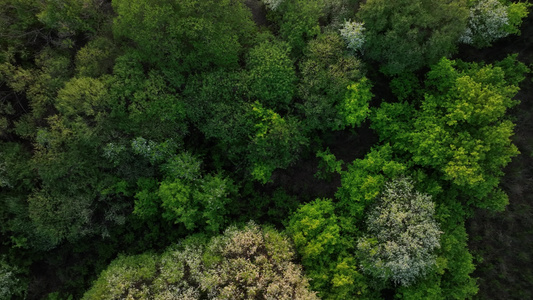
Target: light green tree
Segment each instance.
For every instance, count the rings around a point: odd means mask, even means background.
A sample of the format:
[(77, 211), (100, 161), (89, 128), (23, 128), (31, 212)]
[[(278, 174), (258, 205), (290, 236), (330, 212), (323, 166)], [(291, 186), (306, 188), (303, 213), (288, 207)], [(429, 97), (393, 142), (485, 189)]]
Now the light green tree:
[(443, 179), (453, 183), (453, 188), (458, 188), (467, 198), (467, 202), (476, 206), (500, 210), (504, 208), (507, 202), (506, 194), (498, 189), (499, 180), (502, 175), (502, 170), (519, 151), (511, 142), (514, 124), (506, 117), (507, 110), (519, 103), (512, 98), (518, 92), (517, 81), (527, 68), (510, 57), (496, 66), (457, 62), (443, 59), (431, 69), (427, 76), (423, 97), (420, 101), (420, 109), (406, 103), (384, 103), (374, 116), (372, 126), (378, 131), (381, 139), (391, 141), (397, 151), (411, 153), (413, 163), (438, 170)]
[(356, 259), (348, 252), (353, 247), (351, 239), (342, 230), (339, 219), (335, 212), (335, 204), (329, 199), (317, 199), (300, 207), (291, 217), (287, 231), (294, 241), (296, 249), (302, 258), (302, 264), (311, 280), (311, 285), (314, 290), (319, 291), (320, 298), (327, 299), (345, 299), (364, 294), (368, 288), (363, 275), (358, 272)]

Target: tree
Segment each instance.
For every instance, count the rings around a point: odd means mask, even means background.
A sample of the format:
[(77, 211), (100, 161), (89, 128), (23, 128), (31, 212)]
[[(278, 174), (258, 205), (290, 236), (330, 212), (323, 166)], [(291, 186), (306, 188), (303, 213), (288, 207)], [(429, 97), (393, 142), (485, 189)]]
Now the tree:
[[(341, 36), (336, 33), (325, 33), (310, 41), (306, 49), (304, 58), (300, 64), (301, 77), (298, 96), (302, 99), (302, 103), (297, 103), (297, 108), (306, 116), (303, 120), (305, 127), (311, 130), (318, 130), (337, 129), (345, 126), (345, 121), (338, 111), (341, 103), (347, 99), (347, 87), (359, 81), (364, 74), (364, 70), (361, 61), (347, 53), (345, 44), (342, 40)], [(364, 110), (365, 104), (363, 101), (361, 110)]]
[(347, 170), (341, 173), (341, 185), (336, 194), (338, 201), (338, 209), (342, 211), (342, 215), (347, 219), (344, 222), (351, 224), (356, 224), (362, 221), (365, 214), (365, 209), (378, 197), (387, 181), (401, 175), (406, 172), (408, 166), (393, 159), (393, 150), (390, 145), (386, 144), (385, 145), (373, 148), (363, 159), (358, 159), (349, 164)]
[(263, 0), (263, 2), (269, 9), (273, 10), (277, 10), (277, 9), (279, 6), (284, 0)]
[(364, 27), (364, 23), (346, 21), (344, 25), (340, 30), (340, 34), (344, 39), (348, 45), (346, 46), (350, 49), (355, 52), (363, 50), (365, 39), (364, 32), (365, 28)]
[(372, 209), (367, 217), (367, 229), (368, 235), (358, 240), (357, 245), (363, 271), (372, 276), (386, 281), (391, 280), (396, 284), (408, 286), (427, 274), (437, 261), (434, 251), (440, 247), (439, 239), (441, 232), (434, 217), (435, 207), (430, 196), (415, 191), (411, 180), (404, 178), (400, 178), (387, 183), (377, 203)]
[(225, 216), (227, 212), (226, 205), (230, 200), (229, 196), (236, 191), (230, 180), (219, 175), (207, 175), (200, 179), (195, 181), (189, 181), (178, 178), (170, 178), (160, 183), (158, 194), (161, 200), (161, 205), (164, 211), (162, 215), (165, 219), (178, 223), (183, 223), (188, 230), (192, 230), (198, 227), (202, 227), (211, 232), (218, 232), (225, 223)]
[(4, 299), (8, 299), (25, 298), (26, 296), (27, 284), (28, 286), (27, 280), (23, 276), (23, 271), (18, 268), (7, 263), (5, 256), (0, 256), (0, 297)]
[(180, 1), (168, 0), (155, 2), (144, 0), (129, 1), (121, 0), (114, 0), (112, 4), (117, 16), (114, 20), (113, 30), (116, 38), (130, 40), (134, 42), (142, 61), (162, 70), (169, 81), (176, 87), (184, 83), (184, 76), (202, 70), (207, 70), (213, 67), (236, 68), (244, 46), (250, 41), (255, 28), (250, 17), (250, 12), (241, 0), (236, 1), (228, 0), (218, 1), (214, 0), (204, 1), (192, 0)]
[(395, 149), (401, 153), (410, 152), (414, 164), (438, 170), (445, 181), (449, 181), (462, 192), (466, 202), (481, 207), (502, 210), (508, 201), (504, 193), (498, 189), (499, 179), (502, 175), (502, 169), (519, 152), (511, 141), (514, 125), (506, 116), (506, 111), (518, 103), (511, 98), (518, 92), (518, 87), (514, 85), (524, 70), (523, 65), (509, 58), (500, 67), (471, 63), (455, 62), (443, 58), (427, 75), (423, 97), (418, 110), (406, 103), (385, 103), (376, 112), (372, 125), (379, 133), (382, 140), (392, 141)]
[(516, 34), (520, 34), (519, 27), (523, 19), (528, 15), (527, 4), (522, 2), (518, 3), (512, 3), (507, 6), (498, 0), (481, 0), (470, 8), (470, 15), (468, 21), (468, 26), (463, 34), (460, 38), (460, 41), (467, 44), (471, 44), (479, 48), (490, 46), (496, 40), (507, 36), (512, 33)]
[(360, 126), (362, 122), (366, 119), (370, 112), (370, 102), (372, 99), (373, 95), (370, 90), (372, 86), (367, 78), (363, 77), (360, 81), (350, 85), (347, 87), (348, 91), (345, 96), (343, 101), (337, 106), (339, 113), (343, 120), (343, 124), (337, 129), (343, 129), (347, 126), (355, 127)]
[(75, 42), (75, 35), (83, 32), (93, 34), (100, 29), (100, 23), (104, 22), (106, 18), (110, 18), (110, 15), (105, 13), (105, 4), (103, 1), (87, 0), (77, 0), (57, 1), (53, 0), (46, 2), (43, 6), (41, 11), (37, 16), (40, 21), (49, 28), (55, 31), (59, 38), (55, 45), (62, 47), (72, 47)]
[(251, 111), (247, 112), (249, 125), (254, 128), (254, 133), (251, 137), (251, 142), (248, 147), (249, 154), (247, 156), (252, 168), (251, 175), (257, 180), (264, 183), (269, 182), (273, 171), (278, 168), (285, 168), (297, 160), (301, 151), (308, 143), (308, 139), (302, 131), (299, 120), (290, 116), (284, 118), (272, 110), (264, 107), (256, 101), (251, 107)]
[(335, 212), (335, 204), (329, 199), (317, 199), (314, 201), (303, 205), (291, 216), (287, 231), (294, 241), (296, 249), (302, 258), (302, 264), (311, 280), (311, 285), (314, 290), (319, 291), (320, 298), (327, 299), (345, 299), (366, 293), (367, 286), (363, 276), (358, 272), (355, 259), (349, 252), (352, 242), (343, 231), (340, 225), (340, 221)]
[(441, 57), (446, 57), (455, 52), (457, 41), (465, 29), (468, 15), (468, 11), (465, 0), (454, 1), (410, 0), (393, 1), (381, 0), (369, 0), (362, 5), (358, 14), (359, 18), (365, 25), (366, 31), (365, 56), (380, 63), (382, 72), (389, 75), (396, 75), (404, 72), (415, 71), (421, 68), (438, 62)]
[(296, 59), (300, 57), (308, 41), (318, 35), (320, 31), (319, 19), (324, 15), (325, 1), (321, 0), (311, 0), (309, 1), (299, 0), (293, 1), (283, 1), (270, 16), (276, 18), (276, 23), (279, 24), (279, 31), (282, 38), (288, 42), (291, 49), (292, 57)]
[(266, 41), (251, 49), (248, 55), (247, 64), (247, 68), (249, 68), (249, 87), (251, 99), (257, 99), (266, 106), (273, 109), (287, 109), (292, 99), (295, 92), (295, 85), (297, 80), (292, 62), (288, 57), (290, 49), (286, 43)]
[(105, 74), (109, 74), (112, 70), (114, 64), (114, 60), (118, 54), (117, 47), (110, 38), (99, 36), (90, 41), (76, 53), (76, 60), (75, 58), (76, 69), (78, 76), (94, 77), (98, 77)]
[(112, 262), (85, 294), (83, 299), (120, 299), (125, 298), (148, 299), (241, 299), (261, 298), (268, 299), (317, 299), (316, 295), (308, 289), (308, 279), (302, 275), (301, 267), (293, 263), (294, 253), (288, 239), (274, 230), (267, 228), (263, 229), (252, 222), (242, 229), (231, 227), (226, 230), (224, 235), (215, 237), (209, 240), (201, 236), (193, 236), (180, 243), (170, 247), (160, 256), (150, 253), (133, 256), (122, 256)]

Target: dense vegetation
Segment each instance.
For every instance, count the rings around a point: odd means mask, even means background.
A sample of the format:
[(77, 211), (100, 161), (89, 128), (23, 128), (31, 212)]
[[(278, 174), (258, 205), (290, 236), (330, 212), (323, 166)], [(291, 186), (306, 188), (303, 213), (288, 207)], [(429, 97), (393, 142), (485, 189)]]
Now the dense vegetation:
[[(514, 201), (506, 169), (515, 178), (527, 170), (528, 164), (505, 169), (514, 158), (533, 157), (531, 132), (520, 135), (523, 143), (513, 144), (514, 127), (527, 128), (530, 105), (524, 107), (531, 84), (529, 64), (533, 63), (533, 56), (498, 50), (520, 37), (523, 23), (530, 28), (529, 3), (504, 0), (406, 0), (398, 1), (376, 0), (71, 0), (65, 1), (3, 0), (0, 5), (0, 299), (468, 299), (491, 294), (482, 289), (503, 281), (490, 272), (495, 255), (480, 245), (479, 214), (488, 214), (492, 221)], [(533, 295), (527, 288), (533, 272), (518, 270), (525, 275), (500, 292), (507, 298), (527, 299)], [(528, 251), (516, 250), (523, 265), (532, 262)], [(481, 55), (461, 60), (457, 55), (471, 51)], [(522, 239), (530, 244), (531, 228), (525, 228)], [(477, 264), (489, 274), (478, 281)], [(532, 48), (529, 38), (519, 51)], [(476, 235), (469, 241), (468, 228)]]

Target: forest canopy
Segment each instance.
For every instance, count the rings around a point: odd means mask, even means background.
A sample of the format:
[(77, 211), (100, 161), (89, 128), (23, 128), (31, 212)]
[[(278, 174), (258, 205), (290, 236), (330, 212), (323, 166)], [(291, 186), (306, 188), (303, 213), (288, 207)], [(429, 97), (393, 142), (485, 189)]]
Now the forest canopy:
[[(468, 227), (477, 211), (498, 215), (513, 201), (503, 181), (512, 162), (523, 150), (513, 136), (523, 120), (517, 112), (531, 85), (530, 68), (533, 56), (501, 49), (519, 39), (532, 42), (519, 34), (530, 28), (529, 3), (503, 0), (407, 0), (397, 1), (375, 0), (67, 0), (63, 1), (7, 0), (0, 2), (0, 240), (0, 299), (472, 299), (482, 287), (473, 271), (492, 253), (473, 252)], [(510, 296), (525, 299), (533, 292), (521, 290)]]

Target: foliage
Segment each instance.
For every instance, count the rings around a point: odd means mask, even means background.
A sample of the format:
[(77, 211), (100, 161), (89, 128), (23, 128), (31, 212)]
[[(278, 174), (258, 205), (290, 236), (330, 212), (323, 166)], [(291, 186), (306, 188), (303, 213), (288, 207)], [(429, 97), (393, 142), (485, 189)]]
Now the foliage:
[[(491, 65), (439, 59), (454, 52), (460, 36), (476, 21), (477, 27), (492, 28), (476, 36), (518, 34), (529, 4), (506, 1), (357, 0), (257, 1), (232, 0), (63, 0), (5, 0), (0, 2), (0, 241), (0, 299), (79, 299), (102, 270), (106, 269), (85, 297), (99, 299), (253, 298), (284, 299), (375, 299), (392, 296), (404, 299), (470, 299), (477, 291), (473, 256), (469, 252), (465, 223), (476, 207), (503, 209), (508, 198), (499, 185), (502, 169), (518, 151), (510, 141), (514, 128), (508, 115), (528, 68), (513, 55)], [(401, 185), (396, 178), (412, 177), (418, 191), (411, 194), (435, 201), (435, 217), (440, 227), (440, 247), (423, 253), (410, 270), (391, 263), (386, 270), (371, 262), (382, 249), (369, 219), (377, 220), (391, 184)], [(289, 237), (251, 223), (243, 229), (232, 228), (218, 236), (226, 226), (251, 219), (286, 231)], [(418, 237), (434, 231), (413, 230), (411, 235), (396, 235), (395, 239)], [(400, 205), (390, 204), (383, 214), (392, 214)], [(294, 264), (296, 253), (305, 270)], [(382, 277), (410, 285), (394, 285)], [(482, 4), (495, 9), (481, 12)], [(380, 142), (371, 145), (376, 133)], [(468, 20), (469, 8), (476, 15)]]
[(367, 78), (363, 77), (360, 81), (347, 87), (348, 91), (344, 99), (337, 107), (339, 114), (344, 120), (344, 124), (337, 129), (344, 129), (345, 126), (357, 127), (364, 121), (370, 112), (369, 104), (373, 96), (374, 96), (370, 90), (372, 86)]
[(377, 0), (369, 0), (362, 5), (358, 14), (359, 18), (365, 25), (366, 31), (365, 56), (381, 64), (380, 68), (385, 74), (394, 75), (402, 73), (415, 71), (421, 68), (438, 62), (441, 57), (446, 57), (455, 52), (457, 39), (465, 31), (468, 14), (465, 0), (456, 1), (408, 0), (397, 1)]
[(270, 9), (273, 10), (277, 10), (277, 9), (282, 2), (284, 2), (284, 0), (265, 0), (261, 1)]
[(336, 33), (320, 34), (317, 38), (309, 42), (306, 51), (305, 58), (300, 64), (301, 76), (299, 90), (299, 97), (303, 99), (303, 103), (296, 104), (305, 116), (304, 123), (306, 128), (323, 130), (339, 128), (344, 122), (336, 106), (345, 99), (346, 91), (346, 87), (361, 79), (363, 72), (361, 62), (352, 55), (345, 53), (345, 46), (340, 36)]
[(252, 165), (252, 176), (257, 180), (264, 183), (269, 182), (272, 172), (277, 168), (286, 168), (298, 158), (298, 153), (308, 144), (308, 139), (300, 129), (298, 121), (292, 118), (283, 118), (272, 110), (264, 108), (260, 103), (256, 102), (253, 106), (249, 116), (255, 129), (255, 133), (249, 146), (249, 159)]
[(145, 75), (143, 71), (143, 66), (138, 56), (132, 52), (118, 58), (114, 68), (114, 76), (110, 78), (110, 105), (112, 109), (113, 122), (109, 125), (136, 136), (149, 136), (153, 139), (160, 140), (172, 138), (179, 142), (187, 132), (187, 125), (184, 121), (186, 115), (184, 103), (162, 73), (154, 70)]
[(80, 32), (95, 32), (98, 28), (100, 23), (106, 15), (101, 13), (101, 10), (104, 5), (103, 1), (89, 0), (70, 0), (66, 1), (47, 1), (42, 11), (37, 16), (40, 21), (47, 26), (55, 30), (61, 38), (66, 38), (71, 37)]
[(292, 51), (293, 57), (299, 57), (304, 49), (308, 40), (312, 39), (320, 33), (319, 19), (324, 15), (324, 10), (325, 0), (312, 0), (308, 1), (302, 0), (295, 0), (293, 1), (283, 1), (276, 11), (281, 15), (279, 22), (279, 31), (282, 38), (289, 43), (289, 45)]
[(520, 34), (519, 27), (523, 19), (528, 15), (527, 4), (523, 3), (512, 3), (508, 6), (498, 0), (481, 0), (470, 8), (470, 14), (468, 22), (468, 26), (466, 30), (460, 38), (460, 41), (467, 44), (471, 44), (479, 48), (490, 46), (496, 40), (507, 36), (510, 34)]
[(520, 27), (523, 21), (529, 14), (528, 8), (531, 7), (531, 4), (527, 2), (511, 2), (507, 8), (508, 23), (504, 30), (511, 34), (521, 35)]
[(378, 196), (381, 192), (385, 182), (404, 173), (407, 169), (405, 165), (393, 159), (392, 147), (388, 144), (383, 146), (374, 148), (366, 155), (364, 159), (358, 159), (349, 164), (347, 170), (341, 173), (341, 186), (337, 192), (335, 197), (339, 199), (339, 204), (343, 211), (350, 220), (351, 224), (358, 221), (362, 221), (366, 207), (372, 203)]
[(149, 253), (133, 256), (123, 256), (117, 259), (102, 273), (89, 291), (85, 293), (83, 299), (118, 299), (131, 297), (138, 299), (154, 298), (159, 299), (198, 299), (202, 298), (217, 299), (245, 299), (259, 297), (281, 299), (316, 299), (315, 293), (308, 291), (308, 281), (302, 274), (300, 268), (292, 262), (294, 254), (288, 239), (272, 229), (263, 229), (253, 223), (249, 223), (245, 228), (239, 230), (235, 227), (228, 228), (223, 235), (207, 240), (201, 237), (192, 237), (168, 249), (160, 256)]
[(21, 275), (21, 270), (15, 266), (11, 266), (5, 261), (5, 257), (1, 256), (0, 259), (0, 298), (5, 299), (11, 299), (19, 297), (24, 298), (27, 288), (27, 284)]
[(250, 98), (258, 100), (266, 106), (271, 108), (286, 109), (290, 103), (295, 92), (295, 84), (297, 80), (292, 62), (289, 58), (290, 49), (286, 43), (276, 42), (270, 42), (266, 41), (251, 49), (248, 55), (247, 66), (249, 69), (249, 80)]
[(512, 99), (519, 88), (507, 82), (506, 78), (513, 80), (525, 69), (520, 67), (521, 63), (506, 61), (506, 70), (510, 72), (516, 71), (518, 75), (506, 74), (502, 68), (489, 65), (468, 64), (444, 59), (429, 72), (425, 83), (426, 93), (421, 101), (420, 109), (416, 110), (406, 103), (383, 104), (374, 117), (373, 127), (377, 129), (382, 139), (393, 141), (396, 149), (411, 153), (413, 162), (419, 165), (433, 168), (441, 172), (443, 179), (450, 181), (465, 194), (469, 196), (468, 202), (480, 207), (502, 210), (507, 202), (506, 197), (497, 187), (502, 169), (518, 151), (510, 140), (514, 124), (505, 118), (505, 111), (518, 103)]
[(360, 23), (356, 22), (346, 21), (344, 25), (340, 30), (340, 34), (347, 43), (347, 47), (355, 52), (360, 51), (362, 52), (365, 41), (364, 29), (364, 23)]
[(384, 281), (391, 280), (396, 284), (408, 286), (427, 273), (435, 265), (436, 257), (433, 252), (440, 247), (439, 240), (441, 232), (434, 218), (435, 210), (431, 197), (414, 190), (413, 182), (406, 178), (400, 178), (387, 183), (377, 203), (368, 214), (366, 223), (368, 235), (358, 240), (357, 247), (363, 271), (372, 276)]
[(213, 0), (207, 1), (190, 0), (177, 2), (168, 0), (155, 3), (144, 0), (129, 1), (119, 0), (113, 0), (113, 7), (118, 16), (114, 20), (113, 30), (116, 38), (125, 38), (134, 42), (142, 61), (149, 63), (162, 70), (171, 83), (177, 86), (184, 82), (183, 75), (213, 67), (234, 68), (238, 67), (239, 57), (242, 53), (242, 47), (250, 39), (253, 32), (253, 24), (250, 18), (250, 13), (244, 6), (243, 1), (217, 1)]
[(315, 176), (322, 179), (327, 179), (333, 173), (338, 173), (340, 174), (342, 170), (342, 165), (345, 163), (341, 160), (337, 160), (334, 154), (332, 154), (328, 147), (325, 151), (318, 151), (316, 155), (317, 158), (322, 158), (319, 162), (318, 170)]
[(230, 201), (229, 196), (234, 189), (231, 181), (219, 175), (206, 175), (197, 182), (184, 180), (177, 178), (164, 180), (160, 185), (158, 195), (161, 199), (161, 205), (164, 211), (162, 215), (165, 219), (178, 223), (183, 223), (188, 230), (192, 230), (199, 226), (204, 227), (209, 231), (217, 233), (225, 222), (224, 217), (226, 213), (225, 205)]
[(68, 117), (80, 116), (96, 118), (102, 117), (98, 115), (103, 113), (106, 107), (107, 87), (102, 81), (88, 77), (77, 77), (79, 78), (74, 78), (65, 83), (65, 85), (58, 93), (55, 104), (56, 108), (63, 116)]
[(76, 69), (78, 76), (95, 77), (110, 73), (113, 67), (115, 58), (117, 54), (116, 46), (110, 38), (104, 37), (96, 37), (90, 41), (76, 53)]
[(334, 205), (330, 199), (317, 199), (312, 202), (301, 206), (291, 218), (287, 230), (293, 239), (298, 252), (302, 257), (302, 263), (311, 279), (311, 285), (313, 289), (319, 291), (322, 299), (345, 299), (364, 292), (367, 287), (364, 278), (357, 272), (355, 259), (346, 252), (352, 242), (343, 233), (334, 210)]

